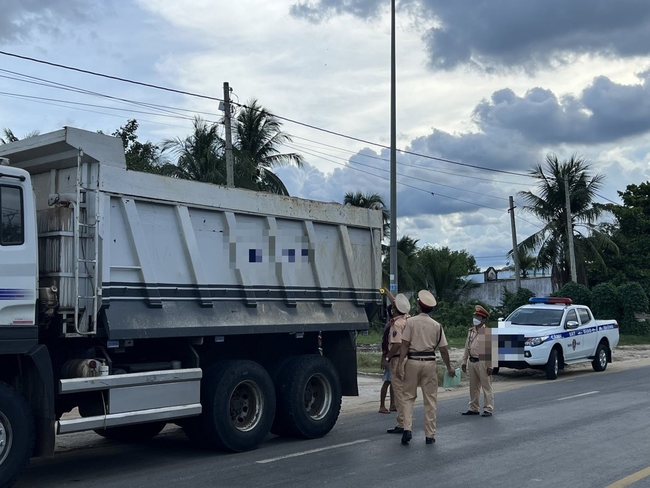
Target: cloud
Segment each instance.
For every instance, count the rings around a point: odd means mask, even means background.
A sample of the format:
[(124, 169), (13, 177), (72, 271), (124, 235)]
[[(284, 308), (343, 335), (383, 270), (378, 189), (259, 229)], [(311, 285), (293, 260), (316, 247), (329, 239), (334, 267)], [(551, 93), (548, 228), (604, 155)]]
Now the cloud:
[[(422, 35), (431, 68), (450, 71), (460, 66), (470, 66), (489, 72), (516, 67), (533, 72), (541, 68), (569, 63), (578, 56), (586, 54), (628, 58), (650, 54), (650, 3), (642, 0), (620, 0), (616, 2), (609, 0), (550, 0), (535, 2), (504, 0), (474, 0), (459, 2), (444, 0), (402, 0), (398, 5), (416, 19), (415, 25), (422, 26), (428, 22), (432, 26)], [(294, 4), (290, 11), (294, 16), (321, 22), (334, 15), (350, 14), (365, 19), (376, 17), (382, 2), (367, 0), (318, 0)]]
[(369, 18), (375, 18), (378, 14), (383, 4), (376, 0), (318, 0), (311, 2), (309, 1), (297, 3), (291, 6), (290, 12), (294, 17), (303, 18), (315, 23), (321, 22), (333, 16), (347, 14), (366, 19)]
[(487, 133), (494, 130), (503, 130), (516, 133), (521, 137), (536, 144), (596, 144), (614, 141), (650, 132), (650, 75), (646, 72), (638, 75), (641, 83), (630, 85), (618, 84), (603, 76), (596, 77), (590, 86), (586, 87), (579, 96), (567, 96), (559, 98), (551, 91), (540, 88), (533, 88), (527, 91), (523, 97), (518, 97), (510, 88), (496, 91), (489, 100), (484, 100), (474, 110), (474, 121), (481, 130)]
[[(82, 21), (90, 18), (88, 3), (83, 0), (3, 0), (2, 11), (0, 18), (0, 44), (7, 42), (22, 41), (40, 34), (60, 35), (63, 31), (61, 24), (67, 21)], [(96, 11), (95, 3), (91, 9)]]

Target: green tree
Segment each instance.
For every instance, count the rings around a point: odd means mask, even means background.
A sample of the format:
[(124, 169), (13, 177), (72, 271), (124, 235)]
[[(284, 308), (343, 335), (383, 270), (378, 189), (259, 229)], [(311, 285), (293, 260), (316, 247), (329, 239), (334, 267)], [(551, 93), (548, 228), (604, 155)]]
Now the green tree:
[(385, 238), (389, 235), (390, 217), (390, 213), (386, 207), (383, 198), (377, 193), (364, 193), (360, 191), (353, 192), (348, 192), (344, 195), (343, 204), (363, 208), (382, 209), (383, 227), (383, 234)]
[(586, 286), (578, 283), (568, 282), (562, 288), (551, 295), (552, 296), (569, 298), (576, 304), (590, 306), (592, 299), (592, 293)]
[[(14, 134), (12, 130), (8, 128), (4, 128), (3, 131), (4, 137), (0, 137), (0, 144), (6, 144), (19, 141), (20, 139)], [(23, 139), (39, 135), (39, 131), (33, 131), (23, 137)]]
[(626, 334), (644, 335), (650, 333), (650, 324), (647, 322), (639, 322), (635, 317), (635, 313), (646, 313), (648, 310), (649, 302), (648, 298), (640, 284), (635, 282), (630, 282), (617, 288), (619, 302), (621, 306), (623, 315), (620, 327), (621, 333)]
[(425, 246), (418, 251), (417, 258), (422, 269), (421, 282), (421, 287), (434, 291), (437, 299), (453, 304), (466, 288), (473, 286), (471, 282), (463, 278), (469, 274), (479, 272), (475, 258), (465, 250), (457, 251), (451, 251), (448, 247), (436, 248), (429, 246)]
[[(397, 285), (400, 292), (409, 291), (417, 291), (416, 289), (421, 286), (422, 280), (422, 268), (418, 258), (418, 241), (406, 235), (397, 240), (397, 271), (398, 281)], [(390, 272), (390, 264), (389, 247), (385, 246), (384, 251), (383, 268), (384, 284), (388, 287)]]
[(303, 157), (296, 153), (280, 153), (280, 146), (292, 142), (291, 136), (281, 130), (282, 125), (279, 119), (271, 114), (254, 99), (247, 103), (239, 112), (235, 119), (233, 144), (235, 148), (235, 155), (241, 174), (249, 177), (239, 183), (245, 184), (252, 182), (258, 190), (287, 195), (289, 194), (284, 184), (273, 171), (274, 168), (292, 164), (302, 168), (304, 161)]
[(584, 159), (574, 156), (567, 161), (560, 162), (555, 155), (548, 155), (546, 161), (546, 166), (535, 165), (529, 174), (538, 181), (538, 194), (528, 191), (518, 193), (527, 203), (524, 209), (539, 218), (544, 224), (543, 228), (520, 243), (519, 249), (528, 252), (537, 252), (537, 269), (550, 268), (552, 281), (555, 289), (561, 288), (570, 278), (565, 188), (565, 178), (569, 185), (571, 218), (573, 228), (575, 253), (578, 282), (587, 285), (587, 263), (603, 269), (607, 267), (601, 253), (605, 249), (618, 254), (618, 246), (599, 228), (598, 221), (604, 211), (603, 207), (594, 204), (596, 193), (601, 188), (604, 176), (600, 174), (591, 176), (590, 167)]
[(126, 124), (111, 134), (122, 139), (125, 152), (126, 166), (129, 170), (139, 171), (157, 174), (164, 174), (167, 162), (162, 159), (159, 148), (151, 142), (142, 143), (138, 139), (137, 132), (139, 125), (136, 119), (129, 119)]
[(615, 319), (619, 321), (621, 320), (616, 287), (609, 283), (602, 283), (593, 287), (592, 292), (592, 300), (591, 309), (596, 319)]
[(184, 138), (166, 139), (162, 145), (162, 153), (170, 153), (176, 157), (176, 164), (166, 167), (165, 171), (167, 175), (179, 178), (221, 185), (226, 185), (225, 160), (223, 140), (220, 136), (218, 123), (212, 124), (197, 116), (193, 121), (193, 132), (188, 136)]
[(501, 313), (504, 318), (521, 306), (528, 304), (530, 298), (535, 296), (535, 293), (529, 289), (525, 288), (521, 288), (514, 292), (510, 292), (504, 285), (502, 292)]
[(615, 223), (603, 225), (603, 229), (617, 245), (620, 250), (620, 254), (605, 250), (603, 256), (607, 264), (607, 270), (602, 270), (590, 267), (589, 272), (590, 280), (596, 283), (612, 282), (617, 285), (630, 281), (638, 282), (643, 288), (646, 294), (650, 295), (650, 182), (644, 182), (638, 185), (628, 185), (625, 191), (619, 192), (623, 205), (608, 205), (607, 209), (616, 217)]

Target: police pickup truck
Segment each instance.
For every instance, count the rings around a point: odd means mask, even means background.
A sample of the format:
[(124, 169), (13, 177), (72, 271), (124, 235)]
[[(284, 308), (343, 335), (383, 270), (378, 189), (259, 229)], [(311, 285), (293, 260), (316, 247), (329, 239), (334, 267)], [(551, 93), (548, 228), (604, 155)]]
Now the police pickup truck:
[(552, 380), (557, 378), (559, 370), (568, 365), (586, 362), (591, 362), (594, 371), (604, 371), (608, 363), (612, 362), (612, 349), (618, 344), (619, 336), (618, 323), (614, 320), (595, 320), (589, 307), (581, 305), (573, 305), (570, 298), (552, 298), (532, 297), (528, 305), (521, 306), (513, 312), (504, 320), (500, 320), (497, 331), (498, 337), (498, 366), (495, 371), (500, 367), (521, 369), (530, 368), (545, 370), (547, 379)]

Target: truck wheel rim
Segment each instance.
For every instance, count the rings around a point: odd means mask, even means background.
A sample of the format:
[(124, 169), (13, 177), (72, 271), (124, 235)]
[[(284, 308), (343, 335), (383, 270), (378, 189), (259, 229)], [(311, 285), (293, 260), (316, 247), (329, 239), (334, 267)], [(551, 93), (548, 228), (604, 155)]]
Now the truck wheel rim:
[(12, 443), (12, 432), (11, 425), (6, 416), (0, 411), (0, 465), (2, 465), (8, 456), (11, 449)]
[(599, 352), (599, 357), (598, 357), (600, 365), (601, 368), (605, 367), (607, 363), (607, 357), (605, 349), (601, 348)]
[(320, 420), (325, 417), (330, 410), (332, 402), (332, 389), (328, 380), (322, 374), (317, 374), (310, 377), (306, 385), (305, 390), (304, 401), (306, 413), (314, 420)]
[(245, 381), (238, 384), (231, 395), (230, 402), (230, 419), (233, 426), (239, 431), (246, 432), (253, 430), (259, 423), (261, 419), (264, 406), (264, 398), (260, 388), (257, 384), (251, 381)]

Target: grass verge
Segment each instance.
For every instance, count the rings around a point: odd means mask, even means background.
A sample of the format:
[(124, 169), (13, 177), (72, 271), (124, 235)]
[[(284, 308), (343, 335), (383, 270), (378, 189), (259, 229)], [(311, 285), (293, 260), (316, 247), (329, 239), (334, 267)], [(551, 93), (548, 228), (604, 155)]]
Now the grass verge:
[(650, 335), (642, 335), (644, 336), (621, 334), (619, 341), (619, 345), (643, 345), (650, 344)]

